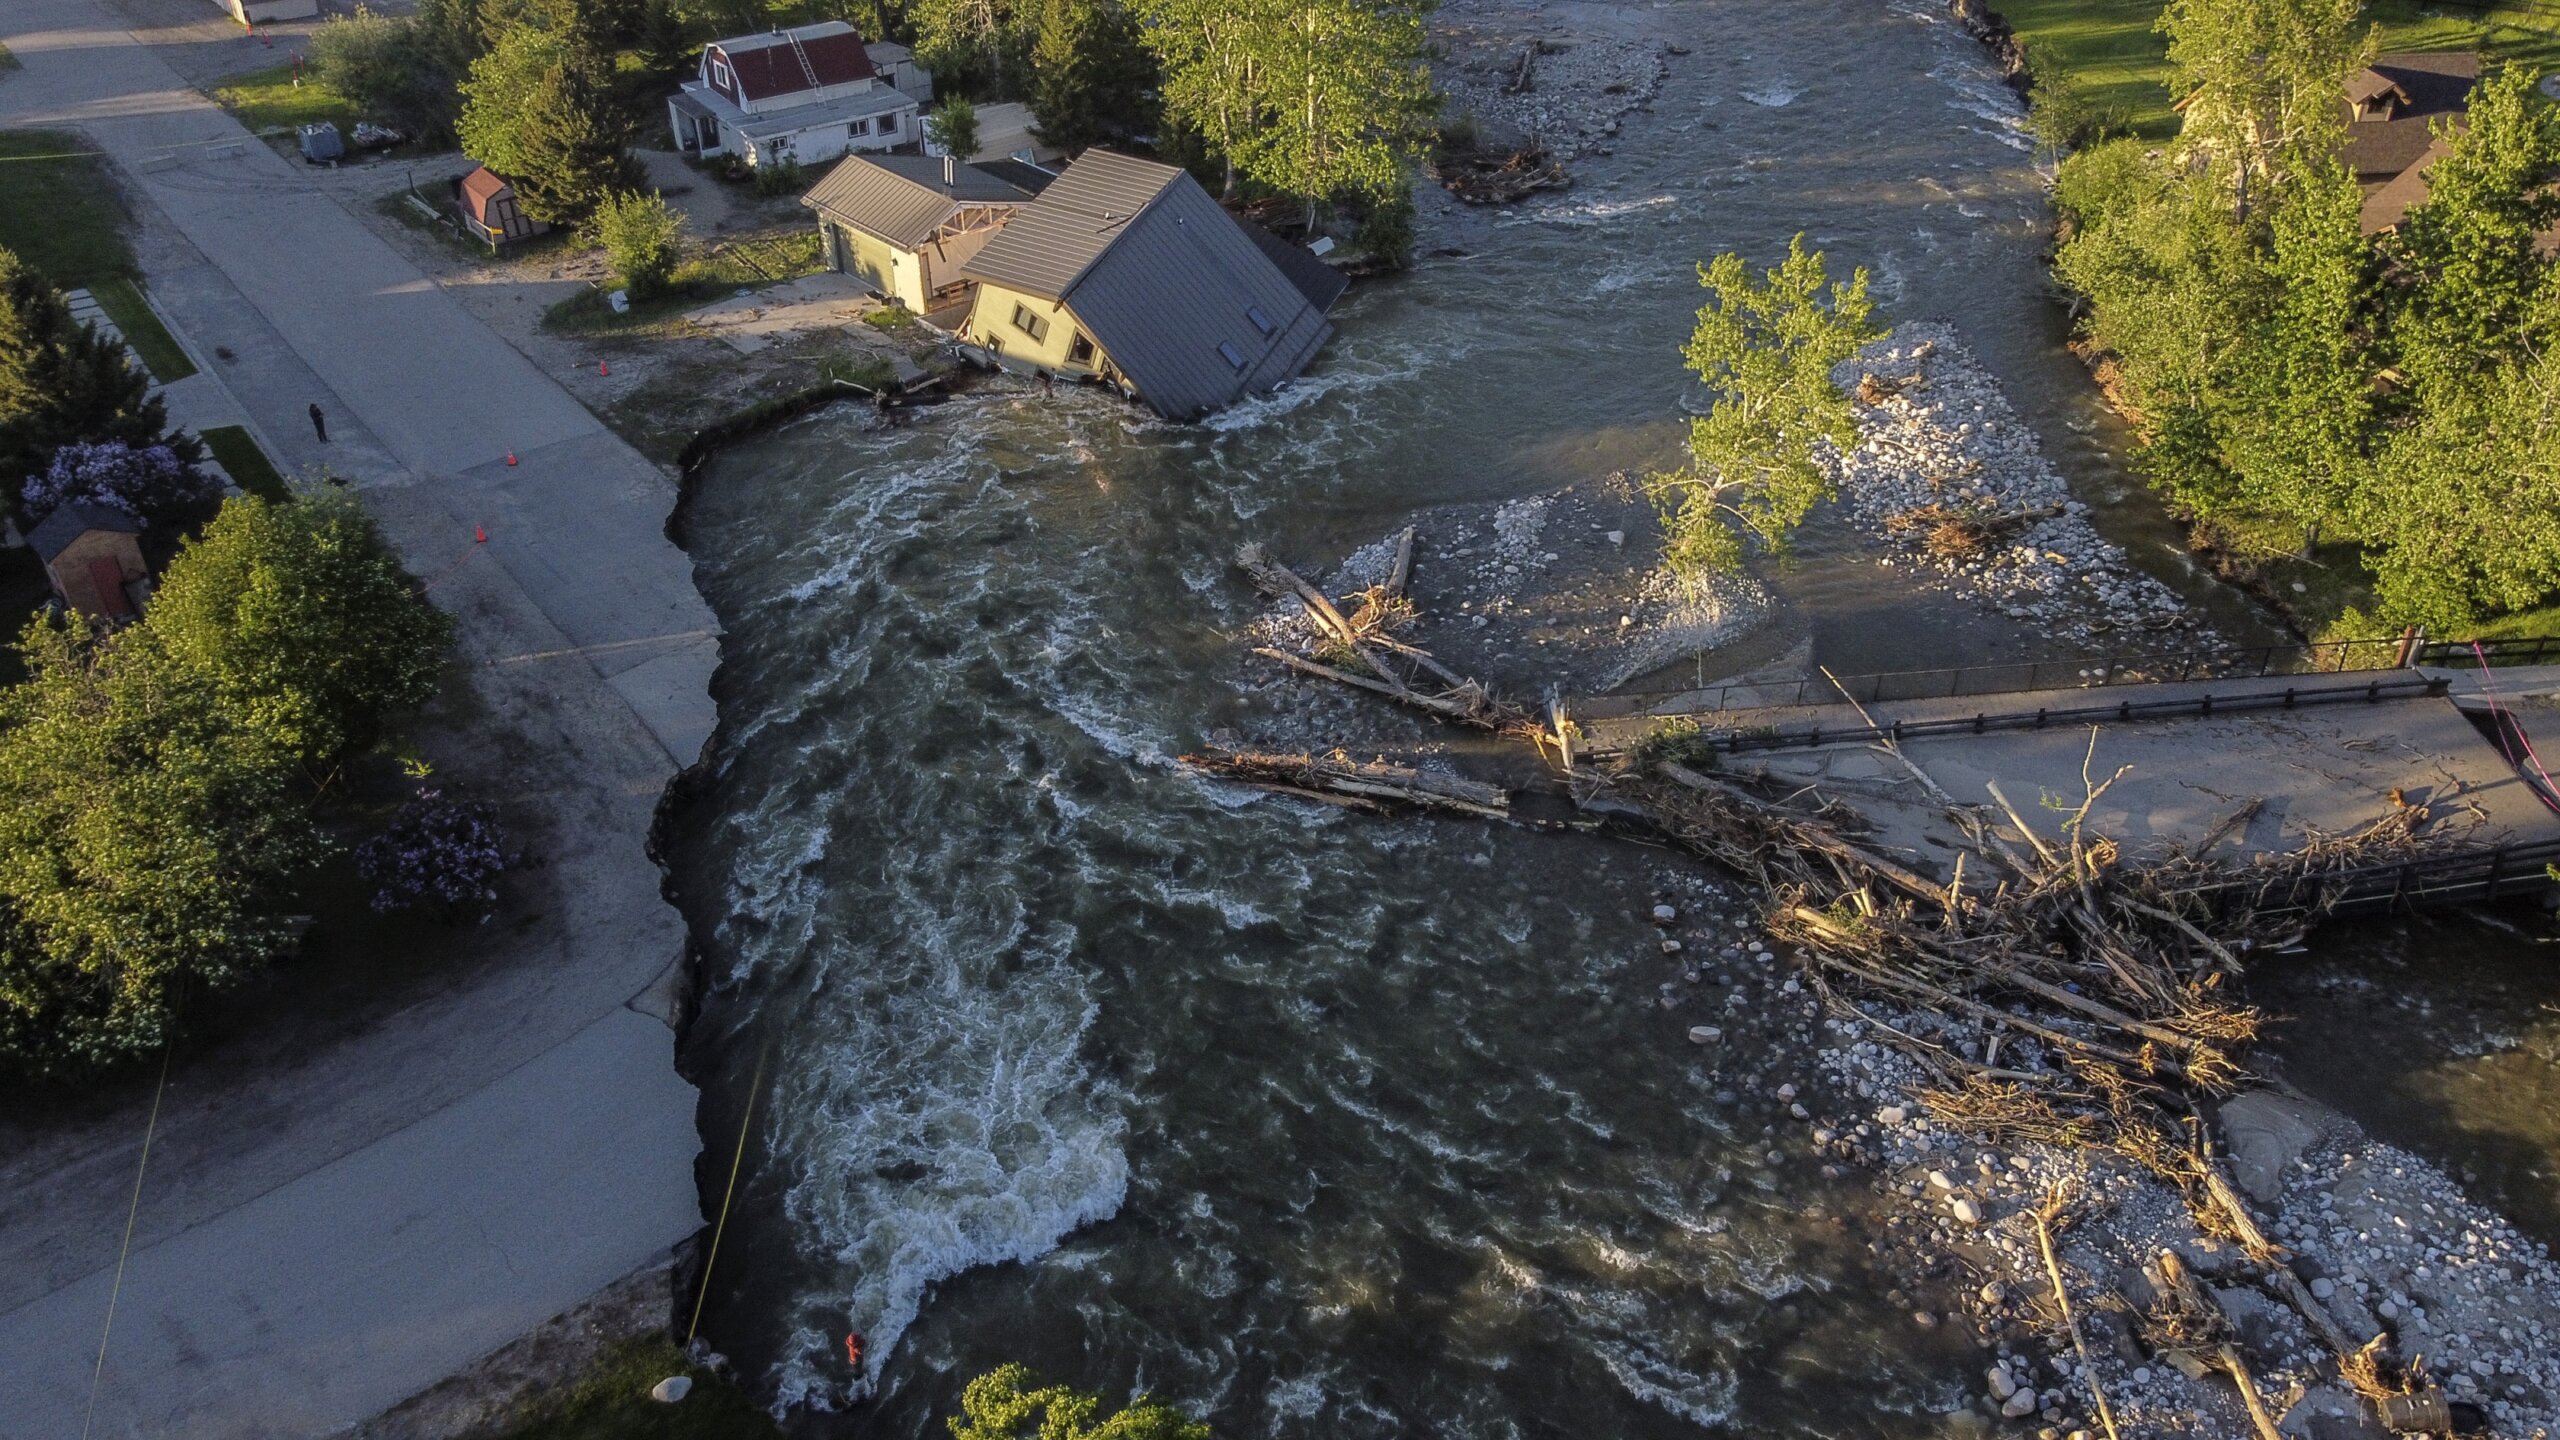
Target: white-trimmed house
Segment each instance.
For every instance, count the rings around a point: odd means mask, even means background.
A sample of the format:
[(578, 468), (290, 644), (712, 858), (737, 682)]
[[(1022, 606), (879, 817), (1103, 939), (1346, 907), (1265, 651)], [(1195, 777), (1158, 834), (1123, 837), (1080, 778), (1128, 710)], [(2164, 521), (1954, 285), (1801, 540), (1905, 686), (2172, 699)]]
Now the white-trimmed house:
[(931, 97), (932, 78), (902, 45), (865, 43), (849, 23), (827, 21), (772, 32), (723, 39), (705, 47), (696, 77), (668, 99), (671, 130), (679, 152), (705, 157), (736, 156), (752, 168), (769, 163), (822, 164), (854, 151), (884, 151), (914, 144), (922, 139), (921, 108)]

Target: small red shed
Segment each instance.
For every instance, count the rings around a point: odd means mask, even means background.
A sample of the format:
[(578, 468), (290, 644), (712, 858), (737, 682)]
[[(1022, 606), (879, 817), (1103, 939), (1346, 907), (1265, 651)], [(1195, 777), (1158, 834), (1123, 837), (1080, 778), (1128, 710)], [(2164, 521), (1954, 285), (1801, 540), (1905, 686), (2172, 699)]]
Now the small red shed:
[(54, 589), (68, 607), (94, 621), (123, 621), (137, 616), (148, 589), (148, 573), (137, 541), (141, 522), (119, 509), (82, 502), (61, 504), (34, 527), (27, 538), (41, 560)]

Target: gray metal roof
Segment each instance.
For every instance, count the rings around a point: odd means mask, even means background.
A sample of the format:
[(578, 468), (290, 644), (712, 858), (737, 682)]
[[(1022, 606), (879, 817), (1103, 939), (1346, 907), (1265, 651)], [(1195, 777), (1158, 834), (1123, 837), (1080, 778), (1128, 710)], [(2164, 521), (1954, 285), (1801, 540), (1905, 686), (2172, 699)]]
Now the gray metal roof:
[(1180, 169), (1092, 148), (1070, 163), (1053, 183), (970, 261), (964, 274), (1038, 296), (1060, 300), (1136, 215), (1184, 174)]
[[(918, 106), (913, 98), (882, 83), (866, 92), (778, 111), (722, 116), (725, 122), (752, 138), (768, 139), (835, 122), (842, 122)], [(710, 98), (715, 101), (721, 100), (714, 91)]]
[(142, 530), (142, 523), (130, 513), (108, 506), (86, 502), (72, 502), (56, 507), (26, 535), (27, 540), (43, 560), (49, 562), (57, 557), (82, 535), (99, 530), (136, 534)]
[(1190, 176), (1179, 169), (1090, 149), (1012, 220), (964, 269), (964, 276), (1063, 301), (1150, 407), (1170, 419), (1188, 419), (1268, 390), (1300, 372), (1332, 331), (1320, 306)]
[(903, 248), (912, 249), (926, 242), (955, 209), (964, 204), (1019, 204), (1029, 199), (1029, 192), (973, 165), (953, 165), (947, 183), (943, 159), (887, 154), (872, 156), (850, 156), (836, 165), (800, 198), (802, 204)]

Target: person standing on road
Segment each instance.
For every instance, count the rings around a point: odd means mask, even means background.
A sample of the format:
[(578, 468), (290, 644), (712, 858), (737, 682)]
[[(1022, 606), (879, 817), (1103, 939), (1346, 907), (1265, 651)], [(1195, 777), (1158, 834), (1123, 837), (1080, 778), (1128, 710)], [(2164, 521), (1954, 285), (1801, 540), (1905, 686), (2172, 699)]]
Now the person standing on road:
[(325, 413), (317, 401), (309, 405), (309, 416), (319, 442), (326, 443), (328, 439)]

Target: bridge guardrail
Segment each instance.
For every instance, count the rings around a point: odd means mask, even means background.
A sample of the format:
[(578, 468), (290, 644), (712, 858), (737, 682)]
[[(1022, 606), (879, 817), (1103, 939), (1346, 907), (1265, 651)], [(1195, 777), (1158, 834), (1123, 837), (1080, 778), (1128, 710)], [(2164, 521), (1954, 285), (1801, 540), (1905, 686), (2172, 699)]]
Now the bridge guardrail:
[(1838, 727), (1812, 726), (1794, 730), (1772, 729), (1762, 731), (1701, 729), (1690, 742), (1725, 754), (1887, 740), (1899, 741), (1944, 735), (1977, 734), (2104, 722), (2118, 723), (2190, 715), (2202, 716), (2443, 695), (2451, 688), (2446, 679), (2407, 674), (2397, 678), (2373, 680), (2364, 685), (2326, 685), (2306, 689), (2298, 686), (2228, 695), (2211, 693), (2189, 698), (2002, 712), (1982, 711), (1971, 716)]

